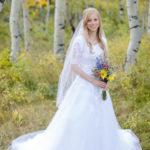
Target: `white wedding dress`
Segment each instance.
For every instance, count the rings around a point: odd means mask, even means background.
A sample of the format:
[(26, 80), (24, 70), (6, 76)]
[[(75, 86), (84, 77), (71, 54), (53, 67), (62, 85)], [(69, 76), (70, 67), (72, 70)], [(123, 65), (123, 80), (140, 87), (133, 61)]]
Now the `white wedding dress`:
[[(11, 146), (7, 149), (12, 150), (140, 150), (142, 149), (140, 145), (138, 137), (129, 129), (121, 129), (118, 123), (114, 112), (112, 102), (109, 94), (107, 90), (107, 98), (104, 102), (101, 96), (102, 88), (94, 86), (93, 84), (84, 79), (79, 76), (78, 75), (68, 90), (63, 100), (48, 127), (44, 130), (31, 133), (21, 136), (14, 140), (13, 139)], [(71, 64), (78, 64), (83, 71), (92, 77), (92, 70), (95, 65), (96, 57), (102, 54), (103, 56), (103, 51), (100, 47), (99, 44), (93, 45), (93, 50), (94, 54), (91, 54), (83, 36), (78, 36), (75, 41), (73, 48), (74, 48), (74, 53)]]

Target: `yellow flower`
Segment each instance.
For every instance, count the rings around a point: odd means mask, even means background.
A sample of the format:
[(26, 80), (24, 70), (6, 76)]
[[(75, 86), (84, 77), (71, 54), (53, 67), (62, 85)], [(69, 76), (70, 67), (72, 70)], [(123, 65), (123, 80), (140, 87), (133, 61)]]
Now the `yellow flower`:
[(111, 74), (108, 78), (109, 82), (110, 81), (114, 80), (114, 74)]
[(13, 113), (13, 119), (16, 120), (18, 116), (18, 114), (19, 114), (17, 110), (14, 110)]
[(102, 70), (101, 73), (101, 78), (103, 79), (107, 76), (107, 72), (104, 70)]
[(44, 7), (44, 5), (48, 5), (48, 2), (44, 1), (41, 2), (41, 3)]

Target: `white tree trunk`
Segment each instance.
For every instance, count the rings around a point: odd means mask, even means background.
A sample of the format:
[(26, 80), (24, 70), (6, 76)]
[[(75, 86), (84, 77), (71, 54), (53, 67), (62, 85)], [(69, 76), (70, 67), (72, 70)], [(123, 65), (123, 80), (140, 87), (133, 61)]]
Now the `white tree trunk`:
[[(30, 32), (30, 28), (29, 15), (29, 7), (24, 5), (23, 8), (23, 17), (24, 29), (24, 33), (25, 47), (25, 48), (28, 52), (30, 48), (30, 34), (29, 36)], [(25, 1), (24, 2), (25, 4)]]
[(91, 6), (94, 7), (94, 0), (91, 0)]
[(149, 6), (148, 15), (148, 19), (147, 32), (148, 38), (150, 38), (150, 0), (149, 1)]
[(120, 7), (119, 12), (119, 16), (120, 22), (122, 22), (124, 17), (124, 5), (122, 4), (123, 0), (118, 1), (120, 2), (119, 7)]
[(0, 13), (2, 11), (4, 4), (6, 0), (0, 0)]
[(79, 10), (79, 15), (78, 13), (79, 21), (82, 19), (82, 14), (80, 8)]
[(138, 13), (137, 0), (126, 0), (127, 4), (127, 8), (128, 18), (130, 30), (130, 41), (128, 46), (125, 62), (124, 69), (127, 73), (129, 70), (129, 68), (132, 63), (136, 63), (136, 56), (138, 52), (140, 43), (141, 43), (141, 28), (139, 20)]
[(47, 4), (47, 9), (46, 22), (46, 32), (48, 32), (49, 19), (50, 15), (50, 5), (49, 0), (47, 0), (48, 6)]
[(86, 0), (86, 8), (90, 7), (89, 6), (89, 0)]
[(56, 55), (59, 54), (60, 54), (62, 59), (64, 59), (64, 43), (65, 27), (65, 13), (66, 9), (65, 11), (66, 7), (65, 7), (66, 5), (65, 0), (56, 0), (55, 3), (55, 24), (54, 39), (54, 52), (55, 56), (57, 57)]
[(139, 0), (137, 0), (137, 5), (138, 13), (139, 15)]
[(142, 9), (142, 33), (144, 33), (145, 25), (145, 11), (143, 7)]
[(10, 24), (11, 40), (11, 47), (10, 60), (12, 61), (16, 59), (17, 53), (21, 52), (20, 51), (20, 47), (21, 35), (20, 30), (19, 19), (21, 8), (20, 0), (12, 0), (11, 6), (10, 19)]
[(107, 16), (109, 16), (110, 11), (109, 4), (109, 0), (107, 0)]
[(76, 7), (75, 12), (75, 27), (77, 27), (78, 21), (78, 9)]
[(40, 16), (42, 24), (41, 32), (42, 31), (43, 33), (44, 27), (44, 10), (42, 5), (40, 8)]

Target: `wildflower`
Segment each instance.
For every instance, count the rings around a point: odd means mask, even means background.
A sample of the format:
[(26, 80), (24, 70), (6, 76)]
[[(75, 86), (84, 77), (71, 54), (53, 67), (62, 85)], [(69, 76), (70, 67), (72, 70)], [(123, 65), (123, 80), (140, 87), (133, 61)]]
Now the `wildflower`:
[(111, 74), (108, 78), (109, 82), (110, 81), (114, 80), (114, 74)]
[(105, 70), (101, 70), (101, 78), (103, 79), (107, 76), (107, 72)]

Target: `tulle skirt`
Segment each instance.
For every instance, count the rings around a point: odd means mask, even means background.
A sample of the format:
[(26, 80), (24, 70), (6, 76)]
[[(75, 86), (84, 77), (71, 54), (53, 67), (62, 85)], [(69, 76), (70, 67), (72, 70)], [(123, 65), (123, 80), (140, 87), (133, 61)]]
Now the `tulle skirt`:
[(107, 90), (107, 97), (106, 101), (102, 100), (102, 89), (93, 85), (89, 82), (78, 76), (72, 85), (67, 92), (63, 101), (46, 129), (42, 131), (38, 131), (21, 136), (13, 140), (11, 145), (7, 150), (140, 150), (142, 149), (140, 145), (138, 137), (129, 129), (121, 129), (117, 121), (113, 108), (112, 102), (109, 94)]

